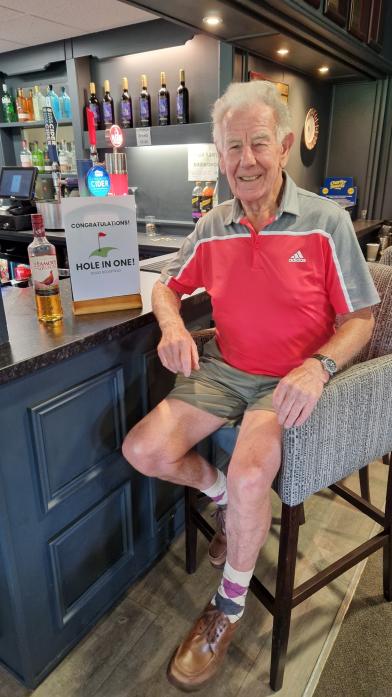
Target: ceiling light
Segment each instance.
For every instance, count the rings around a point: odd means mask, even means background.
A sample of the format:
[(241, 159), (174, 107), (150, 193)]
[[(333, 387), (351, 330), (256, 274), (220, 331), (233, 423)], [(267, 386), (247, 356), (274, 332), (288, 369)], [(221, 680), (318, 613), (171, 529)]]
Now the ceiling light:
[(210, 26), (216, 26), (222, 23), (222, 19), (218, 16), (214, 15), (209, 15), (203, 18), (203, 22), (209, 25)]
[(289, 52), (290, 51), (286, 48), (282, 48), (278, 50), (277, 49), (277, 53), (282, 56), (286, 56)]
[(319, 68), (318, 67), (318, 71), (323, 74), (328, 73), (329, 71), (329, 67), (327, 66), (323, 66)]

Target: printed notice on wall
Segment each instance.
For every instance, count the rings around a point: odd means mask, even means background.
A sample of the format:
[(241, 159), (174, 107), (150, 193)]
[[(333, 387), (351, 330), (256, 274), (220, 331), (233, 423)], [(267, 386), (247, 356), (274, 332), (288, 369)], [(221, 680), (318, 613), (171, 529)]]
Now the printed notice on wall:
[(66, 236), (73, 300), (78, 301), (136, 294), (140, 292), (140, 280), (135, 201), (133, 196), (100, 198), (90, 197), (77, 198), (70, 197), (62, 200), (62, 215)]
[(218, 177), (218, 154), (214, 144), (209, 143), (207, 144), (188, 144), (188, 181), (216, 181)]

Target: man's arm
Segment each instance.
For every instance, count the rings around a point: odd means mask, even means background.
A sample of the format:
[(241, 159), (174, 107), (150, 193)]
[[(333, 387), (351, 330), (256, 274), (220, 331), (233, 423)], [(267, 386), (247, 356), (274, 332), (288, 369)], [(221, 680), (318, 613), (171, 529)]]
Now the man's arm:
[[(310, 415), (319, 400), (325, 383), (329, 381), (329, 376), (318, 359), (309, 358), (304, 361), (302, 365), (289, 372), (285, 377), (281, 379), (274, 392), (273, 399), (273, 405), (277, 412), (279, 423), (286, 428), (302, 425)], [(342, 368), (351, 358), (355, 356), (371, 337), (374, 325), (374, 319), (371, 308), (365, 308), (341, 316), (342, 323), (335, 333), (317, 352), (331, 358), (336, 362), (338, 369)]]
[(158, 347), (158, 354), (164, 367), (175, 373), (182, 372), (185, 376), (189, 376), (192, 369), (199, 370), (199, 362), (198, 351), (195, 343), (185, 326), (180, 314), (181, 300), (180, 295), (158, 280), (153, 287), (152, 298), (152, 308), (160, 327), (162, 334)]

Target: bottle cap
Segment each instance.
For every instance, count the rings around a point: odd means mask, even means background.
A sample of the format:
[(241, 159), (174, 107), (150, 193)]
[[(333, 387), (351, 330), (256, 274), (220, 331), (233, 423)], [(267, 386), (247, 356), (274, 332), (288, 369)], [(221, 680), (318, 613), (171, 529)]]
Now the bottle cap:
[(160, 75), (160, 77), (161, 85), (166, 84), (166, 79), (165, 72), (161, 72)]
[(180, 77), (180, 82), (185, 82), (185, 71), (184, 69), (180, 69), (179, 71)]
[(39, 236), (41, 237), (45, 236), (45, 229), (43, 220), (43, 216), (41, 214), (35, 213), (37, 214), (31, 214), (31, 219), (33, 232), (35, 236)]
[(141, 83), (142, 87), (147, 87), (147, 76), (144, 74), (142, 74), (141, 77)]
[(122, 80), (122, 84), (123, 90), (128, 90), (128, 79), (125, 77), (123, 77)]
[(94, 82), (90, 82), (89, 86), (90, 90), (90, 93), (95, 94), (96, 92), (95, 84)]
[(104, 88), (105, 92), (110, 92), (110, 85), (109, 80), (105, 80), (104, 83)]

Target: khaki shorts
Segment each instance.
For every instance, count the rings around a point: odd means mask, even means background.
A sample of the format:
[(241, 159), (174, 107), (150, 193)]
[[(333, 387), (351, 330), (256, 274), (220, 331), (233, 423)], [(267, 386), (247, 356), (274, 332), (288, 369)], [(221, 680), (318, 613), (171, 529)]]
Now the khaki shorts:
[(204, 350), (199, 362), (200, 371), (192, 371), (188, 378), (178, 373), (173, 390), (168, 394), (168, 398), (176, 398), (224, 419), (234, 424), (240, 421), (245, 411), (250, 410), (259, 410), (275, 411), (272, 405), (272, 393), (281, 378), (272, 376), (250, 374), (230, 366), (224, 361), (214, 338), (204, 345)]

